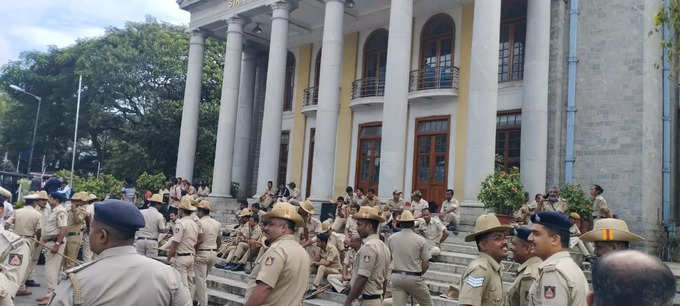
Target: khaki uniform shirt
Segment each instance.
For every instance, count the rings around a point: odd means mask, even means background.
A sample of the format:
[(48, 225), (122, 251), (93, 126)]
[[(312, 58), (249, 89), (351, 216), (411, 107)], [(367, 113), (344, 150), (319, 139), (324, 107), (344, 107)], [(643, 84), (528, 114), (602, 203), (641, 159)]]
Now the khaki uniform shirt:
[(339, 270), (343, 268), (342, 267), (340, 260), (340, 254), (338, 250), (335, 245), (328, 243), (325, 249), (320, 250), (320, 258), (326, 260), (328, 263), (327, 267)]
[(488, 255), (484, 253), (480, 252), (480, 256), (471, 262), (462, 276), (460, 286), (459, 305), (488, 306), (499, 306), (504, 305), (505, 294), (503, 290), (503, 285), (501, 275), (501, 265)]
[(209, 216), (205, 216), (199, 219), (199, 221), (204, 231), (203, 235), (203, 242), (199, 245), (199, 249), (217, 249), (217, 239), (221, 239), (222, 234), (221, 223), (214, 219)]
[(439, 246), (440, 242), (443, 235), (443, 231), (446, 227), (439, 220), (435, 218), (431, 218), (429, 223), (426, 223), (424, 220), (417, 222), (417, 231), (424, 237), (433, 244)]
[(607, 203), (605, 199), (602, 195), (598, 195), (594, 200), (592, 205), (593, 213), (594, 216), (598, 217), (602, 216), (600, 210), (603, 209), (607, 209), (608, 207)]
[(406, 228), (401, 231), (390, 235), (387, 241), (387, 245), (391, 253), (392, 259), (392, 269), (394, 270), (410, 272), (422, 272), (422, 263), (430, 260), (431, 256), (427, 241), (421, 236), (417, 234), (410, 228)]
[(269, 295), (262, 305), (300, 305), (304, 294), (307, 288), (310, 272), (310, 267), (311, 261), (306, 251), (302, 248), (293, 235), (284, 235), (273, 242), (271, 246), (256, 260), (255, 265), (250, 275), (245, 300), (247, 301), (252, 293), (258, 282), (264, 283), (272, 289)]
[(539, 265), (539, 278), (533, 284), (530, 289), (530, 301), (529, 305), (558, 305), (581, 306), (586, 305), (586, 295), (588, 291), (588, 283), (582, 271), (571, 258), (570, 254), (566, 251), (561, 251), (551, 256)]
[(519, 266), (516, 278), (508, 291), (508, 295), (506, 301), (506, 306), (525, 306), (529, 305), (529, 296), (530, 288), (534, 281), (538, 279), (539, 275), (539, 270), (538, 266), (543, 262), (540, 258), (533, 256)]
[(165, 219), (161, 213), (154, 207), (150, 207), (140, 211), (145, 221), (145, 227), (139, 229), (136, 234), (136, 237), (142, 237), (158, 239), (159, 233), (166, 229), (166, 224)]
[(557, 202), (551, 202), (547, 200), (543, 200), (543, 211), (548, 212), (559, 212), (565, 215), (568, 210), (569, 210), (569, 206), (566, 200), (560, 197)]
[[(172, 267), (138, 254), (133, 246), (122, 246), (107, 249), (101, 252), (96, 260), (89, 262), (65, 272), (74, 273), (73, 277), (78, 280), (82, 305), (134, 305), (157, 306), (182, 306), (191, 305), (192, 299), (188, 288), (183, 285), (179, 273)], [(59, 284), (55, 291), (55, 296), (49, 305), (66, 306), (74, 305), (74, 288), (70, 278), (66, 277)]]
[(301, 200), (299, 199), (300, 195), (300, 192), (298, 188), (290, 189), (289, 187), (289, 200), (293, 199), (297, 200)]
[(26, 240), (16, 234), (0, 228), (0, 254), (2, 254), (0, 258), (0, 297), (6, 297), (7, 295), (14, 297), (21, 284), (25, 279), (25, 275), (31, 260), (31, 248)]
[(62, 205), (60, 205), (55, 208), (51, 209), (47, 214), (45, 220), (45, 225), (42, 231), (42, 237), (51, 238), (56, 236), (60, 233), (60, 228), (68, 226), (68, 210)]
[[(308, 236), (307, 239), (313, 239), (317, 236), (316, 235), (320, 230), (321, 223), (318, 219), (314, 218), (310, 218), (309, 221), (305, 222), (305, 226), (306, 226), (308, 232)], [(297, 229), (299, 242), (300, 241), (304, 241), (304, 228), (302, 227), (298, 227)]]
[(380, 200), (375, 196), (374, 195), (373, 199), (369, 199), (368, 197), (364, 198), (361, 202), (361, 206), (367, 206), (380, 208)]
[(379, 295), (383, 294), (383, 286), (385, 281), (389, 276), (391, 272), (390, 266), (391, 258), (390, 252), (386, 245), (380, 240), (377, 234), (373, 234), (363, 239), (362, 245), (355, 258), (355, 262), (353, 267), (351, 284), (353, 285), (358, 277), (361, 276), (368, 278), (362, 292), (363, 295)]
[(198, 240), (199, 228), (198, 224), (193, 220), (191, 216), (186, 216), (176, 221), (173, 230), (173, 236), (171, 239), (171, 241), (179, 243), (176, 250), (177, 253), (186, 253), (195, 254), (195, 246)]
[(352, 217), (351, 216), (347, 218), (345, 229), (345, 235), (350, 235), (353, 237), (357, 237), (359, 236), (358, 231), (356, 220)]
[(239, 235), (245, 240), (259, 240), (263, 235), (262, 228), (258, 225), (251, 227), (246, 223), (246, 224), (240, 226), (239, 228), (240, 230)]
[(422, 215), (422, 210), (426, 208), (430, 208), (428, 202), (421, 198), (420, 201), (416, 202), (415, 201), (411, 202), (411, 209), (415, 218), (420, 218)]
[(83, 209), (79, 207), (72, 206), (68, 211), (68, 219), (67, 217), (68, 228), (67, 233), (73, 233), (77, 234), (81, 232), (85, 226), (85, 219), (87, 213)]
[(41, 213), (32, 206), (24, 206), (23, 208), (17, 209), (14, 213), (13, 219), (14, 219), (13, 225), (13, 229), (16, 234), (22, 236), (35, 237), (40, 230), (40, 225)]
[(345, 202), (351, 205), (352, 204), (360, 204), (360, 202), (362, 199), (356, 193), (352, 193), (351, 197), (350, 195), (346, 193), (344, 197)]
[(449, 209), (454, 209), (455, 207), (455, 211), (451, 212), (452, 213), (456, 215), (460, 215), (459, 206), (460, 206), (458, 201), (454, 198), (453, 198), (449, 201), (446, 200), (442, 202), (442, 205), (440, 210), (440, 214), (446, 214)]
[(385, 203), (386, 207), (388, 207), (390, 211), (400, 211), (404, 209), (405, 205), (404, 201), (401, 199), (397, 200), (399, 201), (394, 201), (394, 199), (392, 198)]

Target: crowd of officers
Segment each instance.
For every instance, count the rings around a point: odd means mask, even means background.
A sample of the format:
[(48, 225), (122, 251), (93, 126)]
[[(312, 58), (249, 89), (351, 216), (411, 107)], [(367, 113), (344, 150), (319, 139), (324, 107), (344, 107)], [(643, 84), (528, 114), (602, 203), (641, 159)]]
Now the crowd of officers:
[[(434, 210), (418, 191), (413, 192), (410, 203), (405, 203), (397, 190), (387, 203), (380, 203), (373, 190), (355, 192), (350, 186), (345, 195), (337, 199), (335, 217), (322, 222), (316, 219), (313, 203), (292, 198), (296, 190), (273, 192), (271, 184), (253, 205), (243, 200), (238, 215), (239, 225), (225, 228), (210, 216), (211, 206), (208, 200), (185, 194), (171, 205), (164, 205), (163, 194), (153, 194), (142, 209), (121, 200), (106, 200), (96, 203), (98, 197), (86, 192), (77, 192), (69, 200), (61, 193), (44, 190), (25, 196), (26, 206), (17, 210), (7, 223), (10, 230), (0, 229), (0, 247), (4, 248), (1, 256), (0, 305), (12, 305), (13, 296), (31, 294), (26, 289), (41, 251), (45, 254), (45, 271), (48, 295), (37, 300), (42, 305), (88, 305), (112, 303), (123, 305), (207, 305), (207, 277), (213, 266), (250, 274), (244, 305), (299, 305), (301, 301), (331, 288), (346, 295), (345, 305), (433, 305), (424, 276), (450, 231), (456, 234), (461, 212), (451, 190), (446, 191), (446, 201)], [(460, 305), (585, 305), (590, 301), (588, 284), (579, 263), (572, 259), (575, 238), (582, 244), (594, 244), (594, 254), (599, 257), (629, 248), (630, 243), (644, 239), (630, 232), (623, 220), (612, 218), (599, 189), (598, 215), (593, 230), (574, 237), (574, 214), (570, 221), (558, 190), (551, 190), (547, 199), (535, 205), (527, 204), (516, 213), (514, 226), (502, 224), (494, 214), (481, 215), (476, 220), (473, 231), (464, 238), (475, 243), (481, 255), (468, 265), (459, 282), (453, 283), (443, 298), (458, 298)], [(502, 283), (503, 262), (510, 252), (517, 265), (517, 276), (509, 288)], [(216, 264), (219, 256), (226, 259), (226, 265)], [(527, 212), (531, 212), (528, 220), (522, 219)], [(82, 261), (77, 259), (82, 246)], [(310, 288), (309, 276), (314, 275)]]

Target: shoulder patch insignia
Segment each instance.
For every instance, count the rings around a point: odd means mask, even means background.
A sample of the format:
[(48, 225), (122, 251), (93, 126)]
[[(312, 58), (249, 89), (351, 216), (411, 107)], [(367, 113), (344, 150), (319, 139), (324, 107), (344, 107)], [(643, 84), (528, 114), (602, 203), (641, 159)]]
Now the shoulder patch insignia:
[(272, 265), (274, 262), (275, 258), (273, 257), (267, 257), (267, 259), (265, 261), (265, 265), (268, 266)]
[(554, 286), (544, 286), (544, 298), (548, 299), (552, 299), (554, 298), (556, 294), (555, 289), (556, 291), (556, 287)]
[(482, 286), (484, 282), (485, 277), (478, 277), (468, 276), (466, 280), (466, 283), (470, 286), (474, 288), (477, 288)]
[(366, 255), (363, 257), (363, 262), (365, 263), (369, 263), (370, 261), (370, 256)]
[(8, 256), (8, 264), (12, 266), (21, 266), (21, 265), (23, 261), (23, 255), (19, 254), (11, 253)]

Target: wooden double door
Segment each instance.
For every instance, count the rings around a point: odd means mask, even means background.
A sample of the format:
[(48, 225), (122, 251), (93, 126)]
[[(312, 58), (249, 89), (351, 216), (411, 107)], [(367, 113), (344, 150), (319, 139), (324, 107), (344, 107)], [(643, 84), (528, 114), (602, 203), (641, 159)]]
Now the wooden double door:
[(416, 119), (416, 135), (414, 153), (414, 167), (413, 184), (414, 188), (421, 191), (424, 199), (430, 202), (434, 202), (439, 206), (444, 200), (447, 187), (449, 146), (449, 129), (450, 121), (448, 116), (444, 117), (433, 117)]

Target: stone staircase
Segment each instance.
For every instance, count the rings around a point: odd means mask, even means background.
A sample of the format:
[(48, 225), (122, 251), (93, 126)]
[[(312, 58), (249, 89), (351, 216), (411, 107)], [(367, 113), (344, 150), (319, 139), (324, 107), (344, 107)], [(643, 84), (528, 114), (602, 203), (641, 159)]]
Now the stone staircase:
[[(467, 232), (461, 232), (458, 236), (450, 235), (441, 247), (442, 253), (435, 257), (425, 275), (426, 282), (431, 292), (434, 304), (438, 306), (458, 306), (458, 301), (438, 297), (448, 289), (450, 284), (458, 286), (462, 274), (469, 263), (477, 257), (478, 253), (475, 242), (465, 242), (464, 238)], [(213, 268), (208, 278), (209, 300), (210, 305), (243, 305), (247, 285), (248, 275), (243, 272), (235, 272)], [(303, 301), (303, 305), (310, 306), (314, 305), (321, 306), (342, 305), (346, 296), (329, 289), (315, 298)], [(505, 288), (509, 288), (515, 276), (517, 265), (511, 262), (503, 261), (503, 279)], [(680, 273), (676, 273), (676, 278), (678, 285), (678, 292), (680, 293)], [(680, 294), (674, 299), (674, 305), (680, 305)], [(585, 271), (586, 278), (590, 281), (590, 271)], [(472, 230), (463, 226), (462, 230)]]

